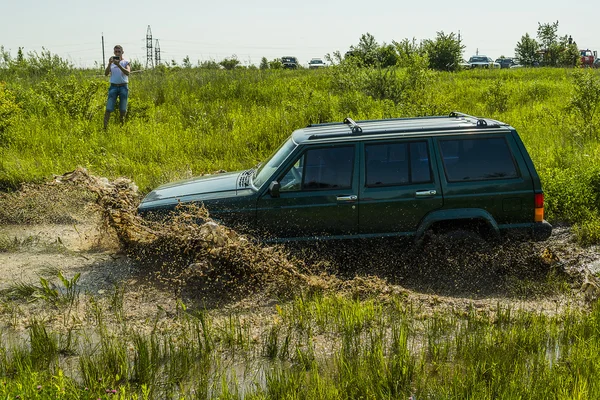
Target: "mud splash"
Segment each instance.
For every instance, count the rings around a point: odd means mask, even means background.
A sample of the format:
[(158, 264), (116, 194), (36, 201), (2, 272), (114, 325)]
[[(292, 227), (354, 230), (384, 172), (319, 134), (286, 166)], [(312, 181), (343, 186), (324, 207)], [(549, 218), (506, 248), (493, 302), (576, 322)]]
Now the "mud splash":
[(347, 291), (369, 294), (386, 292), (384, 280), (374, 278), (367, 281), (363, 278), (343, 280), (331, 274), (316, 271), (318, 264), (308, 265), (279, 246), (263, 246), (251, 238), (240, 234), (212, 220), (207, 210), (196, 206), (180, 206), (177, 214), (163, 222), (147, 221), (136, 214), (140, 198), (136, 185), (128, 179), (121, 178), (111, 181), (91, 175), (83, 167), (74, 171), (54, 178), (53, 185), (68, 184), (87, 189), (96, 195), (96, 203), (103, 216), (107, 231), (114, 230), (124, 251), (161, 282), (168, 285), (180, 294), (185, 294), (189, 297), (196, 297), (203, 301), (221, 302), (235, 300), (251, 295), (261, 294), (280, 297), (291, 296), (301, 291)]

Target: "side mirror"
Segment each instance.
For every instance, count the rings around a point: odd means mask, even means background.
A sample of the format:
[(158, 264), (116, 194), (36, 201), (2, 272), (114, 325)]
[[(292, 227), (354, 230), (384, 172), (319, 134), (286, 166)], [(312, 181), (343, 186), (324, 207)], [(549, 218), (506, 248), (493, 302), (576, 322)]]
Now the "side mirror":
[(271, 197), (276, 198), (280, 197), (280, 183), (277, 181), (272, 181), (269, 186), (269, 192), (271, 196)]

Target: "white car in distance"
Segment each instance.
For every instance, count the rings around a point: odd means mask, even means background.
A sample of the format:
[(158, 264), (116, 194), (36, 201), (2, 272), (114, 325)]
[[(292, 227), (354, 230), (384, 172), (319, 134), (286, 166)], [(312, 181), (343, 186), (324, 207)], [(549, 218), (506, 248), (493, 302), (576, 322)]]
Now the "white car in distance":
[(477, 55), (471, 57), (467, 62), (471, 69), (480, 68), (490, 69), (501, 68), (501, 66), (499, 63), (495, 62), (489, 57), (482, 55)]
[(309, 69), (316, 69), (323, 68), (327, 66), (323, 60), (319, 58), (314, 58), (310, 60), (308, 64)]

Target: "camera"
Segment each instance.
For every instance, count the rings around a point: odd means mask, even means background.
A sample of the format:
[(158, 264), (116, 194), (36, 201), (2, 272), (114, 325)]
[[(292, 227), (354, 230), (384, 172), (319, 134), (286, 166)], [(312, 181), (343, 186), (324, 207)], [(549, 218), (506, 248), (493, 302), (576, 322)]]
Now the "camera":
[(120, 61), (120, 56), (113, 56), (113, 61)]

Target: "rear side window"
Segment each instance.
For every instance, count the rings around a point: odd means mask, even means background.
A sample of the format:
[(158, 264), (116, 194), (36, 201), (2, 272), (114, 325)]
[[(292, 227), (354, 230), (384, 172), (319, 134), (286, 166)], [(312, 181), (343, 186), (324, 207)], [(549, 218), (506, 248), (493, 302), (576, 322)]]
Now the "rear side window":
[(385, 186), (404, 185), (414, 183), (418, 183), (431, 182), (431, 172), (427, 142), (423, 141), (417, 142), (388, 143), (378, 144), (365, 144), (366, 183), (367, 187)]
[(484, 180), (518, 178), (519, 174), (511, 152), (505, 138), (500, 137), (498, 138), (476, 138), (449, 140), (440, 140), (439, 143), (443, 162), (447, 178), (449, 182)]

